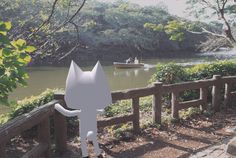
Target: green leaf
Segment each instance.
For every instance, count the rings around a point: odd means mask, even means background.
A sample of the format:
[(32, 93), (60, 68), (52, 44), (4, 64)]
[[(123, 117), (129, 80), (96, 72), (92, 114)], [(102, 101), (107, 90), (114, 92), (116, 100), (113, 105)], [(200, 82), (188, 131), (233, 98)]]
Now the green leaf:
[(2, 52), (2, 55), (6, 57), (11, 55), (12, 51), (11, 50), (7, 48), (3, 48), (1, 52)]
[(10, 30), (12, 26), (11, 22), (5, 22), (4, 24), (6, 29), (9, 30)]
[(17, 45), (21, 47), (25, 45), (26, 45), (26, 41), (22, 39), (18, 39), (16, 42)]
[(9, 44), (9, 42), (10, 42), (8, 37), (0, 33), (0, 44)]
[(26, 52), (31, 53), (35, 51), (37, 49), (33, 46), (27, 46), (25, 49)]
[(7, 32), (5, 31), (1, 31), (0, 29), (0, 34), (4, 35), (5, 37), (7, 34)]
[(31, 60), (31, 59), (30, 55), (27, 55), (24, 59), (28, 64)]
[(31, 59), (30, 55), (23, 53), (21, 53), (18, 59), (19, 62), (26, 64), (30, 62), (31, 60)]

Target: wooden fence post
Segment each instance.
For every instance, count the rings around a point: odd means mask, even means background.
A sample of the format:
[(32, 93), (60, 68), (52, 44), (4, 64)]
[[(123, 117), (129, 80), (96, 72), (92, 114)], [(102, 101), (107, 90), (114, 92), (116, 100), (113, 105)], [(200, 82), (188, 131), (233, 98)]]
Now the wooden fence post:
[(203, 110), (207, 109), (207, 93), (208, 95), (207, 91), (208, 93), (207, 89), (208, 91), (207, 87), (203, 87), (201, 88), (200, 89), (200, 98), (203, 102), (201, 106), (201, 110)]
[(225, 87), (224, 98), (224, 105), (226, 106), (230, 106), (231, 104), (231, 100), (230, 95), (232, 87), (232, 84), (228, 83), (225, 83)]
[(50, 122), (49, 118), (47, 118), (41, 122), (38, 126), (38, 135), (39, 143), (43, 143), (43, 144), (47, 145), (47, 151), (43, 154), (45, 158), (50, 158), (52, 157), (51, 150), (50, 132)]
[(132, 98), (132, 102), (133, 116), (133, 129), (135, 134), (138, 134), (140, 131), (140, 129), (139, 116), (140, 118), (139, 113), (139, 98)]
[(6, 154), (5, 150), (6, 148), (5, 147), (5, 143), (1, 143), (0, 146), (0, 157), (2, 158), (6, 158)]
[(220, 83), (221, 79), (221, 76), (219, 75), (214, 75), (213, 78), (215, 80), (214, 85), (212, 89), (212, 106), (215, 112), (216, 112), (220, 110), (221, 98), (220, 92), (221, 88), (221, 81)]
[(170, 94), (172, 94), (171, 99), (171, 104), (172, 114), (172, 118), (177, 119), (179, 118), (179, 110), (178, 106), (179, 102), (179, 92), (178, 91), (174, 91)]
[[(67, 138), (67, 124), (66, 117), (61, 114), (57, 111), (55, 109), (54, 120), (54, 127), (56, 143), (56, 151), (58, 151), (60, 153), (64, 153), (67, 149), (67, 142), (66, 144)], [(54, 97), (54, 99), (59, 100), (61, 100), (61, 104), (62, 106), (66, 106), (64, 100), (64, 95), (58, 94), (60, 95), (55, 94)]]
[(161, 124), (161, 111), (162, 107), (161, 103), (162, 91), (162, 87), (163, 83), (160, 82), (156, 82), (155, 84), (154, 82), (155, 90), (153, 97), (152, 108), (152, 113), (153, 123)]

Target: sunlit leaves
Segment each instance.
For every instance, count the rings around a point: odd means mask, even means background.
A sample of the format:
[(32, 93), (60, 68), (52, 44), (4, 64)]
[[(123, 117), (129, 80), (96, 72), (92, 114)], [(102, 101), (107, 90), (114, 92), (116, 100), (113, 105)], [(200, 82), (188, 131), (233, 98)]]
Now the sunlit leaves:
[(4, 35), (5, 37), (7, 34), (7, 30), (8, 32), (11, 28), (11, 23), (9, 22), (1, 22), (0, 20), (0, 34)]
[(193, 27), (193, 25), (189, 24), (188, 23), (175, 20), (171, 21), (169, 21), (166, 25), (160, 24), (156, 25), (158, 24), (147, 23), (143, 26), (146, 28), (149, 28), (153, 30), (154, 31), (165, 31), (165, 33), (169, 35), (169, 39), (175, 41), (182, 41), (184, 38), (185, 33), (184, 35), (185, 30), (186, 30)]
[(32, 46), (28, 46), (25, 40), (21, 39), (13, 40), (12, 41), (8, 38), (7, 34), (8, 32), (11, 28), (11, 23), (9, 22), (2, 22), (0, 21), (0, 52), (0, 103), (7, 103), (8, 94), (14, 90), (17, 86), (18, 85), (24, 85), (26, 84), (25, 80), (29, 77), (28, 76), (24, 70), (24, 67), (30, 62), (31, 58), (29, 54), (27, 53), (33, 53), (36, 49), (36, 48)]
[(26, 46), (25, 51), (29, 53), (31, 53), (35, 51), (37, 49), (33, 46)]
[(158, 24), (149, 23), (145, 23), (144, 26), (144, 28), (149, 28), (155, 31), (163, 31), (164, 29), (164, 28), (163, 24), (160, 24), (156, 25)]

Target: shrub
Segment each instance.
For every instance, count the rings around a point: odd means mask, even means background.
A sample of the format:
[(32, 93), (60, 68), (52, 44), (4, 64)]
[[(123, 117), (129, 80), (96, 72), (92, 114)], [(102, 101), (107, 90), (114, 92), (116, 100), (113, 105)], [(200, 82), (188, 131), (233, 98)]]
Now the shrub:
[(6, 114), (0, 115), (0, 124), (2, 124), (16, 117), (29, 112), (35, 108), (45, 104), (53, 100), (53, 96), (56, 91), (59, 91), (57, 90), (48, 89), (41, 94), (37, 96), (31, 96), (30, 98), (26, 98), (10, 106), (12, 107), (12, 108), (10, 112)]
[(153, 75), (150, 80), (150, 82), (160, 81), (161, 82), (168, 84), (176, 83), (186, 81), (190, 81), (204, 79), (208, 79), (213, 77), (213, 75), (219, 75), (223, 76), (236, 75), (236, 63), (235, 63), (231, 61), (224, 60), (226, 61), (220, 61), (214, 62), (207, 64), (199, 64), (189, 68), (185, 67), (179, 65), (174, 63), (170, 63), (163, 65), (158, 64), (156, 72)]
[(208, 79), (213, 77), (213, 75), (219, 75), (223, 76), (236, 75), (236, 63), (230, 61), (224, 60), (226, 61), (221, 61), (215, 62), (208, 64), (201, 64), (194, 66), (190, 68), (186, 68), (187, 75), (188, 73), (189, 75), (189, 79), (187, 80), (193, 80)]
[(158, 64), (157, 67), (155, 74), (151, 77), (150, 81), (151, 83), (157, 81), (162, 82), (168, 84), (175, 83), (179, 82), (184, 81), (186, 80), (188, 76), (183, 66), (173, 63), (169, 63), (164, 65)]
[[(206, 64), (202, 64), (196, 65), (192, 67), (184, 67), (174, 63), (170, 63), (163, 65), (158, 64), (157, 67), (157, 71), (154, 73), (149, 82), (153, 82), (158, 81), (162, 82), (165, 84), (169, 84), (187, 81), (191, 81), (205, 79), (209, 79), (213, 77), (213, 75), (219, 75), (223, 76), (236, 75), (236, 63), (230, 61), (224, 60), (226, 61), (219, 61)], [(186, 101), (184, 100), (188, 100), (197, 99), (199, 95), (199, 91), (194, 90), (190, 90), (184, 92), (180, 94), (180, 99)], [(167, 94), (164, 100), (166, 102), (170, 101), (170, 96)]]

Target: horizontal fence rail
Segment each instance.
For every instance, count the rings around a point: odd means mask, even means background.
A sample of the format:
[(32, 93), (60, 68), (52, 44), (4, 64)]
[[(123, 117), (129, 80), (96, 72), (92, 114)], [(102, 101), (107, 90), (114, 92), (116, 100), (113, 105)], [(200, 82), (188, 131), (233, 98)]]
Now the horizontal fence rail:
[[(210, 87), (212, 100), (211, 103), (212, 108), (216, 111), (220, 111), (221, 101), (225, 106), (229, 106), (234, 98), (236, 98), (236, 91), (233, 91), (233, 87), (236, 82), (236, 76), (222, 77), (218, 75), (214, 75), (212, 79), (186, 82), (166, 85), (160, 82), (155, 82), (152, 86), (112, 92), (112, 98), (113, 102), (121, 100), (132, 99), (132, 112), (131, 114), (98, 120), (98, 127), (105, 127), (123, 123), (132, 122), (133, 124), (133, 130), (136, 134), (140, 132), (140, 126), (139, 122), (140, 118), (139, 101), (141, 97), (149, 96), (153, 96), (152, 107), (152, 113), (153, 123), (161, 124), (161, 111), (162, 107), (161, 102), (163, 94), (171, 94), (171, 116), (174, 118), (179, 118), (179, 111), (191, 107), (199, 107), (202, 109), (206, 109), (208, 105), (207, 95)], [(37, 125), (39, 143), (24, 155), (23, 158), (30, 157), (38, 157), (42, 156), (47, 158), (52, 157), (51, 151), (50, 132), (50, 124), (49, 117), (53, 116), (55, 137), (56, 141), (56, 150), (59, 152), (65, 152), (67, 147), (66, 143), (67, 137), (67, 125), (66, 118), (58, 112), (54, 110), (54, 104), (59, 103), (65, 107), (64, 94), (55, 94), (54, 100), (44, 105), (39, 107), (28, 113), (18, 117), (8, 122), (0, 127), (0, 154), (1, 158), (5, 158), (5, 146), (12, 138)], [(189, 90), (195, 90), (199, 91), (199, 98), (194, 100), (180, 101), (180, 93)], [(222, 102), (221, 91), (224, 87), (224, 99)]]

